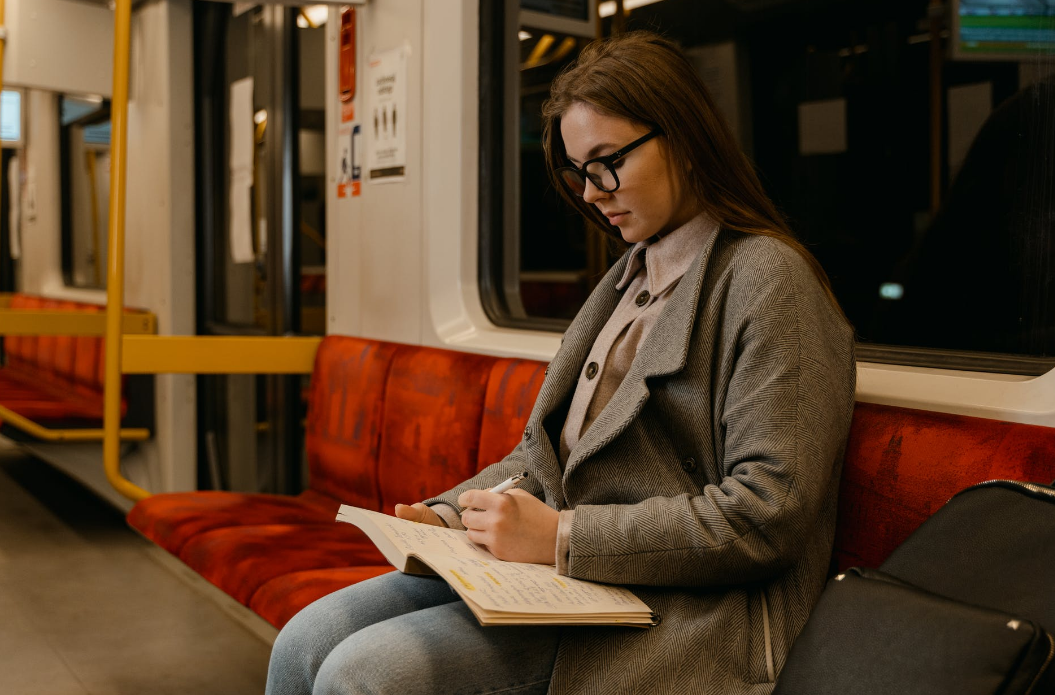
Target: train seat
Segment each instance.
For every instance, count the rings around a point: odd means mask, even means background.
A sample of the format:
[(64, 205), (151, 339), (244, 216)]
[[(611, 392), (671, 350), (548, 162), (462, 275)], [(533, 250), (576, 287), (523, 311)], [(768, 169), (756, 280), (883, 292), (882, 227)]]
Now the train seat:
[[(446, 489), (509, 452), (518, 443), (544, 376), (545, 364), (332, 335), (320, 345), (310, 386), (307, 437), (310, 488), (297, 497), (225, 492), (193, 492), (156, 495), (138, 503), (129, 514), (129, 524), (277, 628), (314, 599), (392, 569), (354, 526), (333, 522), (340, 502), (391, 513), (396, 502), (414, 502)], [(961, 488), (995, 477), (1049, 482), (1055, 475), (1055, 429), (858, 402), (846, 451), (832, 571), (854, 565), (877, 567), (918, 525)]]
[(519, 440), (544, 375), (544, 363), (330, 335), (320, 345), (311, 382), (306, 437), (310, 488), (296, 497), (230, 492), (193, 492), (156, 495), (139, 502), (128, 515), (130, 525), (230, 595), (278, 627), (314, 598), (392, 569), (357, 528), (333, 522), (341, 502), (391, 513), (396, 502), (414, 502), (447, 489), (508, 453)]
[[(7, 336), (4, 340), (5, 363), (0, 370), (0, 404), (30, 420), (46, 426), (59, 427), (100, 427), (103, 416), (103, 396), (105, 356), (104, 338), (91, 336)], [(11, 298), (10, 308), (29, 310), (59, 310), (95, 313), (105, 310), (99, 305), (50, 299), (16, 292)], [(127, 399), (122, 396), (122, 416), (128, 412)]]
[(923, 522), (960, 490), (986, 480), (1007, 479), (1049, 483), (1055, 478), (1055, 428), (857, 402), (848, 442), (842, 479), (833, 560), (839, 572), (851, 566), (876, 568)]

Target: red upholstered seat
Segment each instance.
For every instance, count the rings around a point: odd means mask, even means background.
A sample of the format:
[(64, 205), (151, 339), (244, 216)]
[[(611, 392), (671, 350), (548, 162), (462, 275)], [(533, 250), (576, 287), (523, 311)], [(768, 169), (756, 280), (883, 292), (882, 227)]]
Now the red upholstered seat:
[(363, 565), (357, 566), (295, 572), (276, 577), (267, 582), (256, 591), (249, 604), (250, 608), (274, 626), (280, 628), (302, 609), (314, 601), (338, 590), (367, 579), (394, 571), (392, 565)]
[(852, 566), (878, 567), (920, 524), (963, 488), (990, 479), (1010, 479), (1050, 483), (1055, 477), (1055, 428), (862, 403), (855, 408), (841, 485), (834, 559), (839, 570)]
[(219, 492), (198, 492), (155, 495), (137, 504), (127, 517), (130, 524), (278, 628), (309, 602), (338, 589), (393, 569), (356, 528), (334, 521), (339, 502), (391, 513), (395, 502), (415, 502), (453, 486), (509, 453), (519, 441), (545, 372), (543, 363), (330, 335), (321, 343), (310, 385), (307, 440), (310, 489), (297, 497)]
[(482, 423), (477, 468), (481, 469), (504, 458), (519, 443), (545, 376), (546, 364), (538, 361), (518, 359), (499, 359), (493, 363), (488, 384)]
[[(518, 443), (544, 377), (545, 364), (330, 335), (320, 346), (310, 392), (307, 437), (311, 490), (295, 498), (229, 493), (185, 493), (155, 496), (137, 504), (128, 521), (278, 628), (311, 600), (391, 569), (356, 528), (332, 520), (340, 502), (391, 513), (396, 502), (413, 502), (445, 490), (508, 454)], [(840, 569), (851, 565), (876, 566), (921, 523), (960, 489), (988, 478), (1011, 478), (1046, 482), (1055, 477), (1055, 429), (861, 403), (857, 405), (846, 454), (833, 559)]]
[(495, 358), (481, 355), (430, 348), (408, 347), (401, 348), (394, 359), (386, 390), (378, 483), (382, 511), (392, 514), (395, 503), (413, 503), (442, 492), (472, 476), (477, 470), (481, 428), (487, 384)]
[(269, 580), (294, 572), (316, 569), (368, 565), (387, 565), (387, 561), (363, 533), (353, 526), (332, 521), (324, 524), (300, 524), (241, 526), (216, 529), (195, 536), (185, 544), (179, 556), (182, 561), (235, 599), (247, 605), (256, 591)]
[(188, 540), (207, 531), (234, 526), (253, 526), (273, 524), (332, 524), (339, 506), (338, 502), (313, 490), (308, 490), (295, 497), (274, 495), (208, 491), (154, 495), (139, 502), (129, 513), (127, 520), (131, 526), (172, 554), (179, 555)]
[(353, 338), (325, 339), (317, 352), (310, 390), (306, 442), (311, 489), (297, 497), (229, 492), (192, 492), (155, 495), (138, 503), (127, 516), (129, 524), (172, 554), (179, 554), (188, 540), (198, 534), (219, 528), (268, 524), (333, 523), (340, 502), (377, 510), (377, 466), (385, 382), (397, 345)]
[[(10, 336), (4, 339), (6, 363), (0, 370), (0, 404), (29, 419), (44, 425), (71, 427), (100, 427), (103, 414), (104, 358), (104, 338), (89, 336)], [(10, 308), (28, 310), (60, 310), (96, 313), (104, 310), (101, 306), (42, 298), (30, 295), (17, 294), (12, 297)], [(127, 412), (127, 402), (122, 398), (122, 416)]]

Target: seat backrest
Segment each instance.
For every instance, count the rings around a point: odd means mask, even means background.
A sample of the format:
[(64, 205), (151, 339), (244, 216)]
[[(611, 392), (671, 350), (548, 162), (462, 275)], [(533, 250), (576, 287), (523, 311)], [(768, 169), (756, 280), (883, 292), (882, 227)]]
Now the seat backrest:
[(386, 381), (398, 345), (378, 341), (342, 336), (328, 336), (322, 342), (317, 353), (309, 393), (306, 444), (311, 488), (348, 504), (374, 510), (380, 510), (378, 462)]
[(478, 471), (501, 460), (513, 450), (521, 440), (524, 430), (545, 376), (546, 363), (540, 361), (504, 358), (494, 361), (489, 378), (482, 421), (477, 466)]
[(386, 389), (379, 469), (381, 511), (392, 513), (395, 503), (414, 503), (449, 489), (474, 475), (478, 467), (481, 427), (488, 384), (495, 358), (490, 356), (425, 347), (401, 346), (394, 357)]
[(833, 560), (839, 571), (851, 566), (878, 567), (916, 528), (960, 490), (985, 480), (1004, 479), (1050, 483), (1055, 477), (1055, 428), (863, 403), (856, 405), (842, 475)]
[[(5, 340), (5, 349), (7, 365), (22, 368), (35, 366), (37, 362), (37, 336), (7, 336)], [(12, 309), (35, 310), (41, 308), (42, 299), (31, 295), (16, 294), (12, 296), (10, 305)]]

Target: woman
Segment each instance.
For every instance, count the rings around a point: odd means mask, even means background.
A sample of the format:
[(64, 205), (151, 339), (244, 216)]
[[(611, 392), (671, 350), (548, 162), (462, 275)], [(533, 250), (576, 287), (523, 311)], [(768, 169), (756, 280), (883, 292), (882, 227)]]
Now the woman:
[[(502, 560), (553, 563), (563, 575), (628, 586), (663, 619), (652, 629), (600, 627), (480, 627), (443, 581), (393, 573), (337, 592), (302, 611), (280, 634), (272, 656), (269, 693), (443, 692), (448, 693), (768, 693), (824, 582), (833, 538), (840, 465), (854, 400), (853, 336), (816, 261), (792, 237), (721, 121), (693, 68), (672, 43), (649, 33), (634, 33), (592, 44), (556, 80), (544, 110), (546, 155), (562, 193), (592, 221), (634, 245), (606, 275), (569, 328), (539, 394), (522, 441), (510, 455), (456, 488), (423, 503), (395, 508), (399, 517), (460, 527)], [(524, 488), (500, 495), (485, 492), (518, 470), (532, 473)]]

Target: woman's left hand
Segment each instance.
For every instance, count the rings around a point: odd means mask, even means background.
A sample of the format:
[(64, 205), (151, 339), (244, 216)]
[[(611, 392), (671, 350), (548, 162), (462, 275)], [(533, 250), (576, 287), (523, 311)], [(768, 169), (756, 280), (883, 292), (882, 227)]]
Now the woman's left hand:
[(514, 489), (505, 493), (497, 494), (482, 490), (471, 490), (461, 493), (457, 503), (466, 509), (461, 518), (467, 529), (468, 538), (475, 543), (486, 546), (497, 559), (515, 562), (546, 564), (555, 564), (557, 531), (559, 518), (559, 513), (529, 493)]

